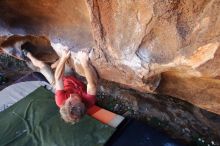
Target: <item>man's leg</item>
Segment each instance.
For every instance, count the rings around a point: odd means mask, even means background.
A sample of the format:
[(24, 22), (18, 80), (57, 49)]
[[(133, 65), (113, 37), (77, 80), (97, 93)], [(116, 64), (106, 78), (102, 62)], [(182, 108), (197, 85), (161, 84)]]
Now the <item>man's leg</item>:
[(37, 59), (29, 52), (28, 51), (27, 56), (29, 59), (30, 59), (34, 66), (38, 67), (41, 73), (43, 74), (50, 84), (54, 86), (54, 80), (55, 82), (54, 77), (54, 75), (49, 65), (48, 65), (41, 61)]

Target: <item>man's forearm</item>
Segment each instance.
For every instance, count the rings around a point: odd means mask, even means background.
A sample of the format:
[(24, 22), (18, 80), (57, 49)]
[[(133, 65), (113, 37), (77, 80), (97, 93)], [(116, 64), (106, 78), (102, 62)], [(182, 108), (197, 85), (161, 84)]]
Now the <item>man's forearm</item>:
[(90, 90), (95, 90), (96, 93), (97, 79), (97, 75), (92, 65), (88, 62), (84, 64), (82, 64), (82, 65), (86, 79), (88, 83), (87, 88), (91, 88), (89, 89), (88, 90), (92, 91)]
[(58, 60), (60, 60), (55, 71), (55, 86), (56, 90), (63, 90), (64, 88), (63, 81), (61, 77), (63, 75), (65, 67), (66, 60), (70, 57), (70, 51), (66, 50), (63, 50), (62, 53), (62, 57)]
[(63, 74), (65, 66), (66, 59), (62, 59), (62, 57), (59, 62), (55, 71), (55, 80), (58, 81), (61, 77), (62, 73)]

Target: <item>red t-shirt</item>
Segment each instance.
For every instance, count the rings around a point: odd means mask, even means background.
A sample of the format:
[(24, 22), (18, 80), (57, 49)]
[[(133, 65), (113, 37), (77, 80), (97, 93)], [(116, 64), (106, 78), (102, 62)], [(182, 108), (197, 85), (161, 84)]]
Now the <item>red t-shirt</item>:
[(83, 83), (74, 77), (72, 76), (65, 76), (64, 78), (63, 76), (64, 90), (56, 90), (55, 95), (55, 100), (58, 107), (60, 107), (64, 104), (66, 99), (69, 98), (70, 94), (74, 94), (72, 93), (78, 94), (81, 98), (82, 100), (88, 108), (95, 104), (96, 100), (96, 96), (95, 95), (91, 95), (87, 94), (85, 86)]

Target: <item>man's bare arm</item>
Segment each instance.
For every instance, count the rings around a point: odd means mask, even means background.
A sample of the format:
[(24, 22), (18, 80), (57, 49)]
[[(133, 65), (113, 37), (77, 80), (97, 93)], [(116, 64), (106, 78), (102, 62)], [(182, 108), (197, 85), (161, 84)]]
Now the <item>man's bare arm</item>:
[(56, 68), (55, 73), (55, 86), (56, 90), (63, 90), (64, 88), (62, 78), (61, 78), (64, 72), (65, 66), (65, 64), (70, 55), (70, 51), (67, 52), (67, 50), (64, 50), (64, 51), (61, 58), (58, 60), (60, 60)]
[(80, 61), (83, 68), (86, 79), (88, 83), (87, 84), (87, 93), (91, 95), (96, 95), (97, 89), (97, 75), (95, 70), (93, 66), (90, 64), (88, 56), (85, 52), (79, 52), (80, 54), (79, 53), (80, 59)]

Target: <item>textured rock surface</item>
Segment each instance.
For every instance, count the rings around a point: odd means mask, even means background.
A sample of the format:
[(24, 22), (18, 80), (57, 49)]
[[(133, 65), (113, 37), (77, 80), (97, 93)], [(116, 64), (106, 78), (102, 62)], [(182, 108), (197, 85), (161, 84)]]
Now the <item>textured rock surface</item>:
[(81, 48), (94, 46), (95, 48), (91, 55), (92, 61), (101, 77), (108, 80), (120, 83), (137, 90), (145, 92), (155, 92), (175, 96), (192, 103), (200, 107), (216, 113), (220, 115), (220, 96), (219, 92), (220, 84), (219, 78), (220, 74), (220, 19), (220, 0), (202, 0), (198, 1), (190, 0), (129, 0), (123, 1), (117, 0), (113, 0), (59, 1), (48, 1), (36, 0), (32, 1), (22, 0), (18, 1), (14, 0), (9, 1), (3, 0), (0, 3), (0, 29), (1, 35), (16, 34), (25, 34), (46, 35), (53, 43), (61, 43), (68, 46), (75, 51)]
[(1, 46), (3, 49), (5, 53), (12, 55), (19, 59), (23, 59), (22, 51), (22, 45), (26, 42), (31, 43), (33, 46), (27, 49), (34, 55), (32, 56), (34, 56), (40, 60), (45, 62), (49, 64), (51, 64), (57, 60), (59, 59), (59, 57), (56, 53), (51, 45), (50, 41), (46, 37), (42, 36), (36, 36), (28, 35), (24, 36), (14, 35), (9, 37), (4, 39), (4, 40), (1, 44)]
[(150, 125), (156, 128), (160, 128), (164, 130), (169, 133), (172, 137), (185, 140), (191, 143), (186, 144), (191, 146), (200, 145), (220, 145), (220, 116), (204, 110), (181, 100), (168, 96), (155, 95), (142, 93), (135, 91), (124, 89), (120, 87), (116, 84), (111, 82), (101, 81), (101, 85), (99, 89), (100, 92), (97, 97), (98, 101), (97, 103), (104, 107), (122, 115), (128, 117), (132, 117), (146, 122)]
[[(106, 79), (122, 83), (140, 91), (153, 92), (157, 88), (158, 93), (166, 94), (175, 96), (208, 110), (220, 114), (220, 93), (219, 95), (220, 82), (218, 78), (219, 74), (219, 63), (220, 24), (219, 26), (220, 16), (220, 0), (214, 0), (208, 1), (202, 0), (198, 1), (184, 0), (179, 1), (167, 0), (158, 0), (120, 1), (114, 0), (110, 1), (96, 0), (87, 0), (92, 24), (93, 35), (97, 45), (97, 48), (93, 56), (102, 56), (93, 59), (101, 75)], [(160, 73), (164, 73), (161, 80)]]
[(76, 50), (85, 47), (89, 47), (93, 46), (93, 41), (91, 31), (91, 27), (88, 13), (86, 5), (84, 1), (77, 1), (61, 0), (63, 1), (55, 0), (46, 0), (48, 1), (40, 0), (34, 0), (30, 1), (26, 0), (12, 0), (8, 1), (6, 0), (2, 0), (0, 3), (0, 35), (8, 35), (17, 34), (24, 35), (28, 34), (41, 35), (47, 36), (52, 42), (57, 43), (62, 43)]

